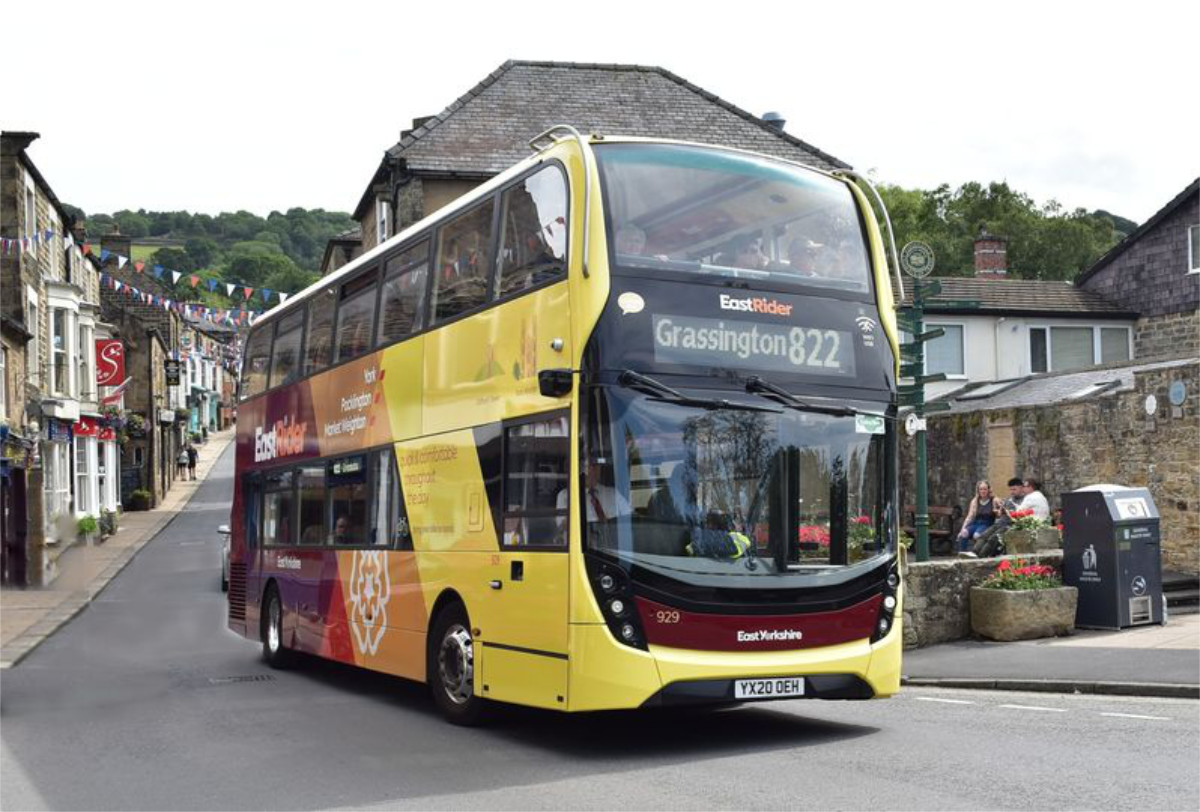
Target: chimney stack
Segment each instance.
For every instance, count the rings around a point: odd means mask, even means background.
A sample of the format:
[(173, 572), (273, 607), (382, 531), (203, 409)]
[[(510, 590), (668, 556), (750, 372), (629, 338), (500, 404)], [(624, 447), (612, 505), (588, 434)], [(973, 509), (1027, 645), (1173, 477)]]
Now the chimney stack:
[(974, 259), (975, 277), (985, 279), (1007, 279), (1007, 238), (990, 235), (984, 227), (974, 244)]

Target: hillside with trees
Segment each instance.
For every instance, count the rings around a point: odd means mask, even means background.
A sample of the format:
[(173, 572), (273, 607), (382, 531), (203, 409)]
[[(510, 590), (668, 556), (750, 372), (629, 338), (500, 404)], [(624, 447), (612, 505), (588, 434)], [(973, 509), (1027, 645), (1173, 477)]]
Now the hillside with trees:
[(935, 250), (937, 276), (969, 276), (974, 274), (973, 245), (982, 230), (1008, 239), (1008, 275), (1023, 279), (1072, 280), (1137, 227), (1132, 221), (1103, 211), (1065, 210), (1054, 200), (1042, 204), (1002, 183), (967, 183), (954, 190), (944, 184), (930, 191), (883, 185), (879, 190), (887, 204), (899, 244), (913, 240), (925, 241)]
[[(213, 293), (203, 284), (191, 286), (189, 276), (195, 275), (205, 282), (212, 279), (291, 293), (297, 292), (318, 278), (320, 262), (328, 239), (358, 224), (347, 213), (293, 208), (284, 213), (273, 211), (265, 218), (246, 211), (227, 212), (216, 215), (185, 212), (121, 211), (111, 214), (87, 214), (68, 205), (69, 212), (85, 222), (89, 239), (98, 242), (105, 235), (118, 231), (134, 239), (135, 259), (143, 259), (149, 266), (159, 265), (186, 275), (175, 288), (177, 300), (200, 301), (215, 307), (245, 306), (245, 299), (238, 290), (232, 298), (225, 296), (223, 284)], [(169, 241), (174, 244), (155, 249), (138, 240)], [(253, 309), (265, 309), (271, 305), (256, 297)]]

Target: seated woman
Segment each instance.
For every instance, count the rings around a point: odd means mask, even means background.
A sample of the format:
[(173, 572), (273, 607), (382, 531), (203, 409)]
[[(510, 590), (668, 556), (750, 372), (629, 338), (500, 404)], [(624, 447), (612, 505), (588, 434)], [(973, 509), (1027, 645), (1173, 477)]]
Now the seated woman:
[(988, 530), (994, 523), (1002, 510), (1002, 506), (998, 499), (993, 495), (990, 485), (987, 481), (979, 481), (976, 486), (976, 496), (971, 500), (968, 512), (958, 536), (959, 547), (960, 551), (968, 550), (972, 546), (972, 542)]

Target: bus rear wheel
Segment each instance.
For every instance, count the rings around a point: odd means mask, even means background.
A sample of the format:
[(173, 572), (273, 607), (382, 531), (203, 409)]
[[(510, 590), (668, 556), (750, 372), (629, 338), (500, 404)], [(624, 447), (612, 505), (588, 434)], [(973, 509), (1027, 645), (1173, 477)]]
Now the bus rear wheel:
[(427, 679), (435, 703), (446, 719), (454, 724), (468, 726), (479, 724), (485, 719), (488, 702), (475, 694), (474, 643), (466, 610), (461, 604), (455, 603), (444, 608), (436, 617), (431, 630), (427, 666)]
[(264, 605), (261, 633), (264, 659), (271, 668), (284, 669), (290, 667), (294, 660), (294, 653), (285, 646), (283, 632), (283, 610), (278, 590), (273, 584), (268, 590)]

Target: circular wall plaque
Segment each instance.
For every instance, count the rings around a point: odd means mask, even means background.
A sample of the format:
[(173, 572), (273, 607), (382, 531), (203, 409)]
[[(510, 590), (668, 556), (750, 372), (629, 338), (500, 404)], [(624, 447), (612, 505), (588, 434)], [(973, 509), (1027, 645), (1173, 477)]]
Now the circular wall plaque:
[(1154, 394), (1150, 394), (1145, 398), (1144, 407), (1147, 415), (1154, 415), (1157, 410), (1157, 399)]
[(902, 248), (900, 256), (900, 261), (902, 269), (911, 276), (915, 278), (923, 278), (932, 273), (935, 265), (935, 257), (932, 248), (925, 243), (918, 241), (911, 241)]
[(1186, 398), (1187, 392), (1185, 382), (1176, 380), (1170, 385), (1169, 392), (1169, 398), (1172, 405), (1177, 406), (1182, 406)]

